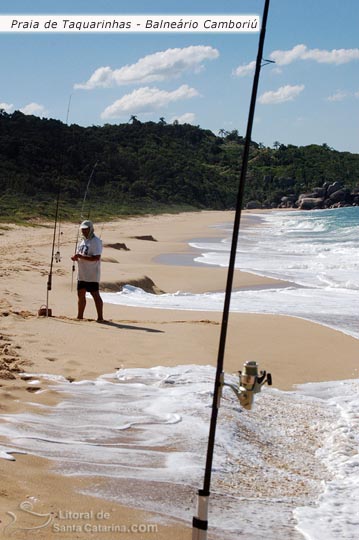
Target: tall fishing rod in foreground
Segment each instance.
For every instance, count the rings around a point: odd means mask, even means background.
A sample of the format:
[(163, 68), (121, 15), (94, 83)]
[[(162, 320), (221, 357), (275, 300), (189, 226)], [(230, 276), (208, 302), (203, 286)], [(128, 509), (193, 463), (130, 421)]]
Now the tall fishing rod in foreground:
[[(205, 469), (203, 489), (198, 491), (198, 515), (193, 520), (192, 540), (206, 540), (208, 525), (208, 509), (216, 429), (218, 413), (224, 380), (223, 366), (229, 314), (237, 247), (246, 176), (250, 149), (252, 129), (262, 60), (269, 6), (269, 0), (265, 0), (254, 76), (247, 125), (241, 172), (239, 182), (237, 199), (227, 279), (220, 337), (211, 417)], [(266, 373), (262, 372), (262, 376), (258, 378), (257, 363), (247, 361), (243, 375), (240, 371), (240, 383), (239, 390), (232, 388), (236, 393), (241, 401), (240, 395), (245, 397), (244, 406), (249, 405), (250, 407), (254, 392), (258, 392), (265, 382), (271, 383), (271, 377), (265, 380)]]

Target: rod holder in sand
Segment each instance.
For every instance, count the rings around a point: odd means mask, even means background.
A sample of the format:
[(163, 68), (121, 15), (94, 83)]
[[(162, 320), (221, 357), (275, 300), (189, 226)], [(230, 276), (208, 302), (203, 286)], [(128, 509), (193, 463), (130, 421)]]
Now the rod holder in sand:
[(192, 524), (193, 525), (192, 540), (206, 540), (207, 536), (208, 522), (208, 501), (210, 493), (207, 493), (202, 490), (199, 490), (197, 496), (197, 516), (193, 517)]

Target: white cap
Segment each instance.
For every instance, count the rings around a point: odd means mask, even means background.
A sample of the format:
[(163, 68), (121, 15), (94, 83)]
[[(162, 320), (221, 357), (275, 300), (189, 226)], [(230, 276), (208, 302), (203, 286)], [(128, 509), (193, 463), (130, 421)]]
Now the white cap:
[(90, 220), (86, 220), (82, 222), (80, 226), (80, 229), (86, 229), (88, 228), (92, 229), (93, 228), (93, 224)]

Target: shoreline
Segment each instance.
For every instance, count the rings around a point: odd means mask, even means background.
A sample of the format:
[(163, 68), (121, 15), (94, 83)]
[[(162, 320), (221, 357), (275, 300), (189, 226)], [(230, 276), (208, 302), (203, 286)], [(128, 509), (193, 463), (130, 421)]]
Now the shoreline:
[[(228, 222), (220, 224), (211, 225), (210, 230), (216, 233), (212, 236), (206, 236), (198, 238), (190, 238), (186, 244), (187, 250), (170, 253), (162, 253), (153, 257), (152, 262), (156, 264), (172, 267), (184, 267), (215, 268), (224, 270), (227, 274), (227, 267), (216, 264), (210, 264), (194, 260), (200, 256), (200, 250), (192, 246), (193, 243), (218, 244), (218, 239), (223, 239), (224, 232), (232, 225)], [(235, 268), (235, 275), (244, 276), (247, 284), (240, 283), (232, 288), (232, 293), (243, 291), (261, 291), (269, 289), (282, 289), (289, 288), (310, 290), (309, 286), (304, 285), (291, 281), (279, 278), (274, 278), (258, 272), (245, 271)], [(348, 329), (338, 326), (333, 323), (328, 321), (296, 314), (275, 312), (250, 311), (251, 314), (258, 315), (286, 316), (320, 325), (324, 327), (351, 337), (358, 340), (359, 336)], [(259, 227), (261, 219), (260, 214), (272, 211), (268, 210), (258, 210), (258, 214), (254, 211), (243, 211), (242, 224), (245, 227), (248, 221), (252, 221), (251, 226), (253, 226), (253, 219)], [(166, 293), (166, 291), (159, 290), (144, 283), (131, 283), (131, 285), (141, 288), (146, 292), (158, 294)], [(116, 287), (108, 287), (108, 283), (102, 291), (113, 293), (119, 292), (125, 284), (125, 282), (118, 282)], [(163, 307), (156, 306), (148, 309), (163, 309), (183, 311), (191, 311), (196, 312), (196, 309), (175, 307)], [(224, 293), (225, 287), (222, 289), (211, 289), (206, 290), (202, 289), (199, 293), (203, 292)], [(287, 212), (288, 209), (279, 210), (275, 208), (274, 212)], [(136, 302), (133, 306), (129, 303), (124, 305), (128, 307), (136, 307)], [(221, 310), (209, 309), (208, 312), (219, 312)], [(231, 314), (237, 313), (233, 308)], [(120, 307), (122, 303), (114, 304)], [(248, 313), (245, 311), (239, 311), (239, 313)], [(187, 290), (179, 292), (189, 292)], [(112, 301), (107, 303), (111, 305)]]
[[(4, 232), (0, 249), (1, 298), (0, 313), (2, 324), (0, 344), (2, 375), (0, 381), (1, 413), (6, 415), (24, 411), (39, 411), (43, 405), (56, 405), (62, 398), (43, 380), (36, 382), (36, 373), (60, 375), (72, 381), (91, 380), (122, 367), (128, 368), (195, 364), (215, 366), (222, 313), (133, 308), (105, 305), (105, 317), (110, 324), (96, 324), (93, 302), (88, 302), (84, 321), (76, 321), (76, 292), (71, 290), (71, 257), (76, 230), (76, 225), (66, 224), (62, 228), (61, 263), (54, 265), (53, 288), (50, 294), (50, 303), (54, 316), (50, 318), (38, 317), (37, 311), (45, 299), (50, 247), (53, 233), (50, 227), (32, 229), (16, 227)], [(274, 387), (285, 390), (295, 389), (296, 384), (357, 378), (358, 341), (341, 333), (304, 320), (282, 316), (230, 313), (225, 364), (226, 373), (236, 372), (246, 360), (257, 360), (262, 368), (272, 373)], [(186, 254), (188, 241), (195, 237), (208, 236), (208, 226), (229, 220), (233, 213), (223, 212), (201, 212), (195, 213), (134, 218), (108, 223), (103, 227), (104, 257), (102, 265), (102, 281), (112, 284), (140, 281), (147, 276), (158, 289), (168, 292), (180, 290), (202, 292), (223, 290), (228, 269), (218, 267), (163, 265), (154, 259), (162, 253)], [(92, 479), (56, 475), (52, 469), (52, 462), (29, 455), (16, 455), (16, 462), (0, 460), (0, 469), (3, 480), (0, 502), (2, 513), (15, 512), (22, 500), (32, 501), (35, 512), (43, 513), (71, 507), (73, 511), (87, 511), (90, 507), (107, 510), (126, 523), (158, 523), (159, 529), (145, 538), (164, 540), (170, 535), (175, 540), (188, 540), (191, 535), (190, 521), (195, 510), (188, 512), (188, 523), (172, 520), (166, 523), (155, 513), (148, 513), (100, 499), (93, 499), (78, 492)], [(235, 271), (234, 288), (278, 286), (280, 281)], [(60, 536), (39, 530), (37, 538), (46, 540)], [(124, 242), (129, 250), (119, 250), (105, 245)], [(134, 236), (152, 235), (155, 241), (141, 240)], [(221, 237), (221, 230), (210, 228), (211, 234)], [(21, 379), (22, 370), (34, 379)], [(85, 540), (89, 534), (78, 533), (78, 538)]]
[[(91, 319), (95, 314), (91, 299), (88, 303), (83, 323), (75, 319), (76, 307), (76, 291), (70, 291), (71, 270), (70, 258), (73, 247), (69, 232), (73, 234), (75, 226), (67, 224), (63, 228), (62, 262), (54, 268), (53, 289), (50, 293), (50, 306), (53, 310), (54, 318), (46, 320), (36, 315), (46, 293), (47, 265), (40, 261), (40, 257), (48, 259), (48, 247), (53, 234), (50, 229), (25, 230), (16, 226), (2, 235), (10, 241), (2, 250), (4, 256), (0, 262), (0, 274), (7, 279), (0, 306), (5, 331), (13, 327), (26, 347), (30, 361), (42, 368), (42, 373), (55, 373), (61, 366), (69, 377), (93, 376), (112, 371), (117, 361), (104, 361), (103, 369), (67, 369), (62, 352), (42, 357), (34, 349), (33, 340), (27, 338), (26, 326), (34, 333), (40, 330), (39, 343), (45, 342), (43, 348), (52, 349), (51, 343), (58, 335), (65, 350), (70, 344), (61, 336), (69, 330), (72, 336), (73, 353), (80, 358), (79, 366), (83, 366), (84, 350), (76, 344), (76, 333), (81, 330), (91, 342), (93, 331), (99, 335), (110, 332), (111, 326), (94, 328)], [(197, 237), (202, 237), (210, 231), (212, 238), (222, 238), (223, 230), (212, 225), (229, 221), (234, 212), (202, 212), (176, 215), (150, 216), (107, 223), (104, 227), (104, 254), (102, 266), (102, 283), (106, 283), (115, 290), (126, 282), (140, 287), (143, 282), (161, 292), (174, 293), (180, 290), (197, 293), (224, 291), (227, 277), (227, 269), (209, 265), (190, 266), (166, 265), (158, 263), (157, 257), (163, 254), (174, 253), (180, 256), (188, 256), (188, 243), (194, 237), (193, 232), (198, 231)], [(153, 324), (155, 332), (161, 333), (163, 324), (167, 321), (166, 329), (172, 325), (173, 339), (177, 339), (177, 331), (182, 323), (189, 329), (193, 323), (196, 328), (200, 321), (209, 320), (209, 328), (217, 330), (209, 334), (205, 330), (198, 343), (192, 336), (191, 346), (196, 350), (199, 344), (210, 364), (214, 362), (221, 312), (163, 310), (158, 308), (137, 308), (105, 304), (105, 318), (112, 322), (112, 331), (128, 327), (135, 332), (136, 325), (145, 329), (147, 323)], [(293, 319), (288, 324), (293, 328), (296, 323), (304, 344), (307, 325), (312, 325), (313, 335), (319, 330), (318, 341), (325, 333), (325, 341), (331, 340), (343, 347), (341, 334), (347, 338), (350, 351), (355, 347), (356, 339), (331, 327), (296, 317), (265, 314), (243, 314), (231, 312), (230, 317), (235, 335), (236, 320), (240, 320), (244, 330), (244, 348), (248, 351), (251, 345), (248, 335), (254, 335), (255, 324), (251, 322), (251, 331), (247, 333), (245, 321), (258, 321), (258, 330), (271, 320), (277, 320), (279, 325)], [(233, 290), (262, 290), (273, 287), (286, 287), (292, 283), (235, 270)], [(21, 261), (15, 261), (10, 249), (19, 230), (21, 241), (31, 238), (35, 259), (31, 265), (25, 253), (26, 269)], [(127, 334), (124, 339), (131, 358), (131, 365), (136, 365), (136, 344)], [(330, 369), (334, 380), (350, 378), (354, 363), (352, 359), (343, 374)], [(314, 381), (293, 375), (285, 385), (286, 390), (293, 385)], [(106, 244), (123, 241), (130, 249), (126, 251), (106, 247)], [(232, 343), (227, 350), (230, 366), (236, 355)], [(151, 233), (155, 241), (138, 240), (134, 237)], [(161, 355), (169, 364), (160, 342), (156, 343)], [(151, 360), (141, 352), (139, 360), (148, 364)], [(277, 344), (272, 345), (274, 357), (279, 348)], [(116, 335), (108, 335), (115, 347)], [(284, 329), (281, 341), (288, 343)], [(51, 359), (58, 356), (61, 364), (57, 364)], [(32, 276), (32, 287), (28, 287), (28, 279)], [(332, 364), (331, 353), (328, 364)], [(155, 353), (150, 346), (149, 353)], [(321, 380), (317, 374), (315, 381)], [(45, 345), (49, 337), (50, 344)], [(173, 345), (167, 349), (173, 351)], [(307, 353), (311, 350), (308, 344)]]

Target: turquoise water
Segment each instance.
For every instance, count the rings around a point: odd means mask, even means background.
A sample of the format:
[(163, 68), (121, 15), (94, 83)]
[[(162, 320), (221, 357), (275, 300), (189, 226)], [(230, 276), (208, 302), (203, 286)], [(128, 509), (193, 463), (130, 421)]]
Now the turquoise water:
[[(288, 281), (291, 286), (248, 290), (234, 291), (231, 298), (231, 311), (240, 312), (283, 314), (308, 319), (339, 330), (359, 338), (358, 314), (359, 308), (359, 207), (318, 211), (280, 211), (248, 216), (245, 227), (240, 230), (236, 263), (237, 268), (256, 274)], [(223, 311), (224, 293), (191, 294), (181, 290), (173, 294), (155, 295), (149, 294), (140, 289), (128, 286), (121, 293), (108, 293), (103, 295), (104, 301), (116, 304), (167, 309)], [(198, 250), (197, 262), (226, 267), (228, 263), (231, 244), (231, 226), (220, 226), (223, 231), (223, 240), (190, 242), (191, 247)]]
[[(56, 388), (64, 393), (64, 401), (56, 407), (48, 407), (36, 414), (1, 415), (0, 434), (10, 442), (0, 447), (0, 457), (10, 458), (15, 450), (45, 457), (54, 461), (59, 474), (95, 477), (85, 493), (190, 522), (195, 512), (195, 494), (202, 482), (215, 368), (207, 366), (182, 365), (147, 369), (122, 369), (115, 375), (71, 384), (63, 379)], [(216, 443), (210, 518), (210, 533), (220, 540), (233, 540), (243, 536), (255, 540), (285, 540), (289, 538), (312, 540), (357, 540), (359, 528), (359, 379), (301, 385), (294, 393), (266, 387), (257, 397), (252, 411), (241, 411), (232, 393), (226, 393), (221, 409)], [(233, 292), (231, 310), (241, 312), (282, 313), (303, 317), (333, 326), (358, 338), (359, 283), (358, 270), (358, 229), (359, 207), (311, 212), (276, 212), (249, 217), (247, 226), (241, 231), (236, 265), (246, 271), (291, 281), (289, 287)], [(104, 296), (105, 300), (120, 304), (177, 309), (220, 311), (223, 307), (223, 293), (191, 294), (181, 291), (175, 294), (153, 295), (133, 287), (126, 287), (122, 293)], [(201, 262), (226, 266), (230, 247), (230, 227), (222, 227), (224, 239), (219, 242), (193, 242)]]
[[(248, 225), (241, 229), (238, 246), (237, 267), (248, 271), (291, 281), (299, 285), (320, 287), (324, 286), (351, 289), (359, 289), (359, 261), (358, 257), (359, 241), (359, 207), (302, 212), (277, 212), (248, 216)], [(192, 246), (203, 252), (196, 260), (209, 264), (228, 265), (228, 254), (230, 247), (230, 236), (217, 243), (191, 243)], [(229, 227), (226, 232), (232, 233)]]

